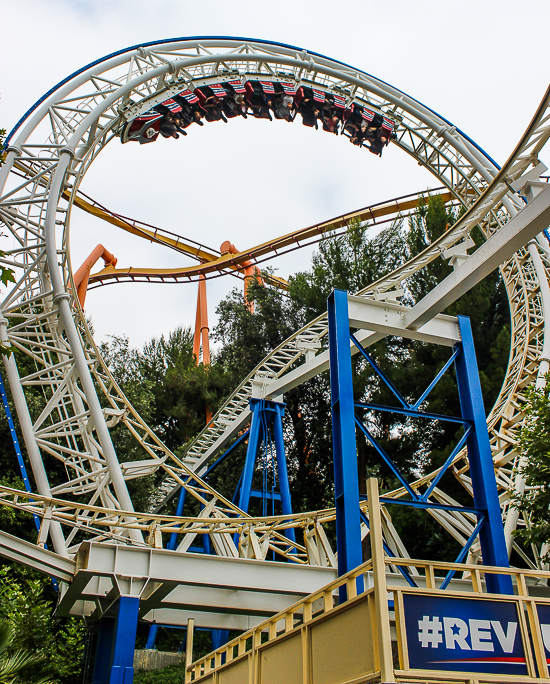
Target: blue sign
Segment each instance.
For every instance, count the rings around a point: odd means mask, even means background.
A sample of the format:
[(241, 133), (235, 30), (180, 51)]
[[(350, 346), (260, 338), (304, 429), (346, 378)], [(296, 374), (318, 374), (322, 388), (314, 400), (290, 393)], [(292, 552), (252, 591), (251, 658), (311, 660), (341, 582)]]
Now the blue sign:
[(542, 634), (542, 637), (545, 649), (546, 661), (550, 664), (550, 604), (537, 604), (537, 610), (539, 622)]
[(409, 664), (411, 669), (443, 670), (495, 674), (528, 675), (516, 605), (512, 602), (478, 599), (443, 597), (415, 594), (403, 594)]

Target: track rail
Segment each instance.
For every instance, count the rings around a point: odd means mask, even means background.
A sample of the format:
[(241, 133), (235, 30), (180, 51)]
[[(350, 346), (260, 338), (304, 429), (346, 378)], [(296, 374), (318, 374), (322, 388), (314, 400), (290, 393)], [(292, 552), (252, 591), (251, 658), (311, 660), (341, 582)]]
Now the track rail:
[[(201, 262), (200, 266), (161, 269), (137, 267), (123, 268), (107, 267), (89, 277), (91, 286), (105, 285), (114, 280), (118, 282), (131, 281), (164, 282), (196, 280), (199, 276), (216, 277), (227, 274), (232, 269), (240, 272), (244, 269), (243, 262), (261, 263), (269, 259), (316, 243), (328, 235), (336, 237), (346, 232), (350, 224), (355, 221), (365, 228), (382, 227), (385, 223), (394, 221), (417, 207), (428, 195), (437, 192), (433, 190), (421, 193), (414, 193), (370, 206), (287, 234), (235, 254), (208, 254), (202, 246), (200, 252), (193, 254), (193, 246), (180, 241), (181, 247), (173, 246), (173, 248), (192, 257)], [(288, 289), (285, 279), (271, 277), (269, 282), (283, 289)], [(150, 231), (132, 229), (128, 231), (147, 239), (151, 239)], [(175, 240), (165, 240), (155, 234), (155, 241), (170, 247)], [(444, 192), (439, 194), (445, 203), (452, 199), (452, 193)], [(96, 213), (100, 217), (126, 230), (123, 222), (116, 222)]]
[[(213, 490), (200, 477), (206, 465), (246, 422), (253, 378), (263, 383), (267, 394), (270, 383), (301, 382), (323, 369), (323, 363), (305, 362), (308, 343), (313, 350), (326, 334), (326, 317), (320, 316), (279, 346), (244, 380), (205, 429), (188, 446), (182, 461), (169, 451), (142, 420), (113, 380), (95, 345), (75, 295), (69, 252), (70, 216), (82, 178), (99, 153), (118, 133), (126, 121), (179, 91), (231, 77), (268, 79), (281, 72), (289, 79), (342, 95), (348, 100), (373, 106), (399, 123), (395, 145), (426, 167), (466, 210), (465, 216), (421, 256), (361, 293), (364, 297), (383, 296), (465, 237), (477, 223), (487, 236), (500, 229), (524, 204), (510, 184), (537, 163), (538, 154), (550, 136), (549, 92), (509, 161), (501, 171), (485, 152), (446, 120), (401, 91), (357, 69), (298, 48), (248, 39), (179, 39), (135, 47), (99, 60), (66, 80), (40, 100), (10, 135), (5, 163), (0, 172), (0, 217), (15, 244), (2, 262), (16, 271), (16, 282), (1, 301), (0, 340), (23, 351), (36, 369), (21, 378), (13, 356), (4, 361), (38, 491), (44, 520), (51, 519), (46, 530), (58, 555), (73, 555), (78, 532), (133, 544), (156, 543), (155, 523), (160, 513), (135, 513), (126, 485), (127, 479), (151, 475), (160, 469), (167, 473), (160, 496), (164, 499), (182, 485), (204, 505), (203, 524), (216, 532), (219, 554), (257, 557), (276, 539), (284, 554), (291, 553), (282, 532), (289, 520), (273, 520), (268, 531)], [(495, 463), (504, 506), (511, 486), (517, 431), (521, 425), (524, 388), (535, 380), (544, 339), (544, 313), (537, 272), (528, 249), (519, 252), (501, 268), (512, 312), (512, 351), (504, 386), (490, 417)], [(323, 530), (316, 513), (308, 515), (305, 553), (309, 563), (332, 563), (334, 556), (323, 540)], [(125, 429), (142, 448), (143, 460), (120, 465), (113, 448), (109, 430)], [(461, 541), (473, 526), (466, 516), (440, 514), (440, 523)], [(51, 459), (63, 462), (67, 478), (53, 489), (47, 477)], [(40, 416), (32, 415), (24, 392), (31, 386), (46, 399)], [(238, 547), (222, 529), (231, 517), (245, 520)], [(404, 550), (388, 519), (386, 529), (390, 543), (401, 555)], [(456, 473), (468, 490), (467, 463), (456, 461)], [(78, 528), (60, 514), (68, 506)], [(194, 531), (184, 534), (180, 548), (187, 548)], [(149, 536), (136, 520), (150, 520)], [(433, 494), (442, 502), (450, 497), (436, 489)], [(540, 251), (545, 269), (549, 266), (545, 251)]]

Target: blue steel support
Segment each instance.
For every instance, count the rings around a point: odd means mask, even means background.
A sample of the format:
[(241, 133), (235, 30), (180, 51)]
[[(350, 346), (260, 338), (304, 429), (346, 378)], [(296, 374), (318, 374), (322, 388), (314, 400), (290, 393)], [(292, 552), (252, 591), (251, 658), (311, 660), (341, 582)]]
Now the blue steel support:
[(251, 423), (245, 463), (243, 471), (238, 506), (242, 511), (248, 511), (252, 486), (252, 481), (255, 463), (261, 440), (262, 432), (260, 407), (261, 408), (260, 402), (251, 400), (250, 405), (252, 413)]
[(211, 640), (212, 650), (216, 650), (228, 642), (229, 638), (229, 630), (219, 629), (211, 629)]
[(353, 386), (347, 292), (335, 289), (328, 298), (328, 316), (331, 400), (332, 420), (336, 518), (338, 565), (338, 569), (340, 576), (360, 565), (362, 561), (362, 552), (360, 522), (359, 489), (355, 427)]
[[(175, 516), (182, 516), (186, 499), (187, 491), (182, 485), (179, 492), (178, 501)], [(168, 545), (168, 549), (175, 550), (177, 546), (177, 539), (178, 535), (176, 532), (172, 532)]]
[[(269, 439), (268, 431), (272, 426), (277, 466), (279, 493), (273, 492), (262, 492), (262, 496), (274, 501), (280, 497), (282, 508), (282, 513), (286, 515), (292, 513), (291, 499), (283, 436), (282, 419), (284, 415), (284, 404), (277, 402), (267, 401), (253, 398), (250, 402), (252, 416), (246, 458), (238, 490), (239, 494), (238, 505), (243, 511), (248, 511), (251, 497), (256, 495), (256, 490), (251, 489), (255, 465), (262, 442)], [(290, 529), (285, 532), (288, 539), (294, 542), (295, 538), (294, 530)]]
[(158, 633), (159, 625), (155, 623), (150, 626), (148, 634), (147, 643), (146, 641), (145, 649), (154, 649), (155, 647), (156, 640)]
[(256, 490), (252, 490), (252, 482), (256, 460), (263, 440), (269, 439), (268, 430), (272, 427), (275, 446), (279, 488), (281, 493), (262, 493), (269, 498), (281, 500), (283, 514), (291, 514), (292, 510), (284, 443), (282, 424), (282, 418), (284, 414), (284, 404), (257, 399), (251, 399), (250, 404), (252, 415), (246, 459), (238, 489), (239, 494), (238, 505), (242, 510), (247, 511), (249, 506), (251, 496), (256, 495)]
[[(275, 443), (279, 488), (281, 496), (282, 510), (283, 515), (287, 515), (292, 513), (291, 499), (284, 443), (282, 423), (282, 418), (284, 414), (284, 405), (273, 402), (269, 404), (275, 408), (276, 414), (273, 421), (274, 439)], [(284, 533), (291, 541), (295, 542), (295, 533), (294, 529), (289, 529)]]
[[(343, 574), (361, 563), (358, 478), (357, 473), (355, 427), (356, 423), (411, 495), (411, 500), (380, 500), (390, 503), (422, 508), (446, 509), (450, 508), (427, 500), (438, 481), (458, 451), (466, 442), (474, 497), (474, 508), (451, 507), (476, 513), (479, 522), (458, 559), (463, 560), (478, 533), (485, 565), (509, 567), (500, 508), (473, 339), (469, 317), (458, 316), (462, 342), (455, 346), (453, 354), (416, 403), (410, 405), (382, 372), (349, 330), (347, 292), (335, 289), (328, 300), (329, 346), (335, 478), (336, 514), (339, 573)], [(436, 481), (421, 495), (412, 488), (354, 412), (355, 408), (394, 412), (417, 417), (461, 423), (464, 427), (464, 434), (445, 463)], [(359, 350), (400, 402), (400, 408), (353, 401), (353, 387), (350, 340), (354, 342)], [(454, 360), (462, 414), (460, 418), (429, 413), (417, 409)], [(514, 593), (510, 576), (486, 574), (487, 589), (492, 593), (509, 594)], [(450, 580), (450, 575), (445, 582), (445, 587)]]
[(133, 664), (138, 617), (139, 603), (139, 598), (132, 596), (121, 596), (118, 600), (115, 617), (102, 617), (100, 624), (96, 652), (93, 679), (93, 684), (132, 684), (134, 671)]
[(113, 633), (113, 645), (110, 676), (107, 684), (133, 684), (133, 663), (137, 626), (138, 622), (139, 598), (132, 596), (120, 596), (118, 603), (118, 608)]
[[(486, 512), (485, 524), (481, 526), (479, 536), (484, 564), (505, 567), (509, 566), (495, 476), (477, 364), (470, 321), (467, 316), (458, 316), (459, 326), (462, 342), (462, 353), (457, 356), (455, 363), (459, 396), (463, 417), (473, 422), (474, 429), (468, 436), (467, 445), (475, 507)], [(487, 590), (493, 593), (508, 594), (514, 593), (510, 576), (486, 574)]]
[(103, 617), (99, 623), (99, 628), (96, 645), (94, 666), (93, 679), (93, 684), (108, 684), (111, 661), (112, 648), (114, 631), (115, 619), (111, 617)]
[[(33, 492), (32, 491), (26, 468), (23, 459), (10, 408), (2, 377), (0, 373), (0, 393), (14, 447), (19, 467), (24, 484), (25, 490), (29, 493)], [(40, 521), (37, 515), (33, 515), (34, 521), (38, 531), (40, 528)]]

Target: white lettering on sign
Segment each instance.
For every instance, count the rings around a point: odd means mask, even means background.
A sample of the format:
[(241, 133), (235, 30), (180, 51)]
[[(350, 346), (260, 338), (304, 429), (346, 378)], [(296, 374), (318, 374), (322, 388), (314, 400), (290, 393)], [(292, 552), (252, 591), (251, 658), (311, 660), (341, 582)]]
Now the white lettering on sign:
[(544, 645), (547, 650), (550, 651), (550, 624), (540, 624), (543, 638)]
[(517, 626), (516, 622), (508, 622), (507, 632), (505, 633), (501, 624), (499, 621), (490, 621), (502, 649), (506, 653), (512, 653), (516, 636)]
[(471, 640), (472, 650), (490, 651), (494, 651), (494, 646), (492, 642), (491, 629), (491, 623), (489, 620), (471, 619), (469, 621)]
[(445, 644), (447, 649), (455, 649), (457, 645), (461, 650), (470, 650), (470, 647), (466, 641), (466, 637), (468, 636), (468, 626), (466, 622), (458, 618), (444, 617), (443, 619), (445, 631)]
[(433, 648), (437, 648), (439, 643), (442, 643), (443, 639), (441, 632), (442, 632), (442, 625), (439, 617), (430, 618), (429, 616), (424, 616), (423, 619), (418, 621), (419, 629), (419, 639), (423, 648), (430, 646)]
[[(424, 616), (418, 623), (419, 629), (418, 638), (423, 648), (436, 648), (443, 643), (443, 634), (445, 639), (445, 649), (458, 649), (466, 651), (477, 651), (494, 652), (495, 646), (494, 634), (503, 652), (508, 654), (513, 652), (517, 631), (517, 622), (505, 622), (506, 630), (499, 620), (471, 619), (467, 621), (453, 617), (443, 617), (443, 623), (438, 616)], [(546, 648), (550, 651), (550, 625), (541, 624), (543, 639)], [(469, 636), (470, 642), (466, 641)]]

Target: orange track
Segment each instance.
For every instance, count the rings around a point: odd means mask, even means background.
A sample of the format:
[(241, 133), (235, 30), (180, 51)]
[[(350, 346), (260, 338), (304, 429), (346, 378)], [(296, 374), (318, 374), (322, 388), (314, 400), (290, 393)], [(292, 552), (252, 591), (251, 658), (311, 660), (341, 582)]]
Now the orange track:
[[(228, 253), (221, 255), (213, 250), (197, 244), (192, 245), (175, 235), (150, 226), (146, 228), (131, 219), (112, 213), (99, 205), (89, 203), (79, 197), (75, 198), (75, 205), (133, 234), (170, 247), (200, 261), (198, 265), (174, 269), (164, 269), (133, 267), (118, 269), (113, 266), (109, 266), (90, 276), (90, 284), (95, 283), (96, 287), (114, 280), (140, 280), (161, 282), (165, 281), (194, 280), (203, 275), (222, 275), (232, 271), (243, 271), (246, 267), (245, 262), (258, 263), (261, 258), (272, 254), (277, 255), (318, 241), (325, 233), (333, 231), (340, 232), (353, 220), (372, 221), (372, 225), (386, 222), (390, 216), (415, 209), (431, 190), (425, 193), (410, 195), (386, 202), (376, 204), (351, 213), (344, 214), (327, 221), (301, 229), (235, 254)], [(288, 289), (285, 279), (270, 277), (267, 282), (283, 289)], [(439, 194), (445, 203), (453, 198), (450, 190)], [(302, 244), (306, 239), (311, 242)]]

